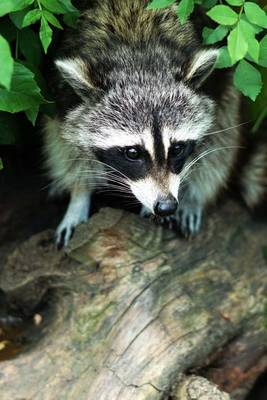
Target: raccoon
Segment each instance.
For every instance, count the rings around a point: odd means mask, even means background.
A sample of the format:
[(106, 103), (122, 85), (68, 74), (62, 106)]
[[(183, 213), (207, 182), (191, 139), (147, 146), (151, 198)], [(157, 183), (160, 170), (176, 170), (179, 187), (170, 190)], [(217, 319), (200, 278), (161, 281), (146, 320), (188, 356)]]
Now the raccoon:
[[(87, 2), (76, 30), (66, 32), (61, 46), (57, 51), (53, 85), (57, 102), (58, 113), (56, 117), (45, 121), (45, 139), (46, 163), (53, 181), (53, 192), (70, 192), (70, 202), (65, 215), (56, 232), (56, 241), (59, 247), (66, 246), (76, 225), (88, 219), (91, 194), (98, 188), (108, 185), (127, 195), (133, 195), (142, 205), (142, 215), (152, 214), (164, 218), (173, 218), (178, 224), (182, 233), (186, 236), (195, 234), (200, 230), (203, 212), (228, 185), (236, 165), (242, 144), (242, 136), (240, 124), (240, 95), (233, 86), (231, 70), (215, 70), (219, 49), (202, 46), (198, 18), (193, 18), (182, 26), (177, 19), (176, 6), (157, 10), (147, 10), (147, 0), (96, 0)], [(253, 206), (261, 200), (266, 192), (266, 170), (267, 160), (266, 151), (250, 159), (250, 172), (244, 173), (241, 180), (241, 190), (248, 205)]]

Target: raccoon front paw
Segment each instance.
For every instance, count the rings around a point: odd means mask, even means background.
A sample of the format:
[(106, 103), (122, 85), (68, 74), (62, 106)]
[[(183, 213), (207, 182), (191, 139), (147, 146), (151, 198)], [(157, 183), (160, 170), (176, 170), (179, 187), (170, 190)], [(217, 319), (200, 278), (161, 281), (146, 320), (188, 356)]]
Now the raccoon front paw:
[(75, 227), (74, 225), (68, 225), (60, 224), (56, 231), (55, 238), (57, 249), (60, 250), (65, 247), (66, 247), (69, 241), (72, 237), (74, 233)]
[(70, 216), (65, 216), (64, 218), (58, 227), (56, 231), (55, 238), (56, 245), (58, 250), (60, 250), (65, 247), (66, 247), (68, 243), (72, 237), (74, 233), (76, 226), (81, 223), (86, 221), (88, 219), (87, 216), (79, 216), (79, 218), (70, 218)]
[(177, 221), (179, 227), (181, 232), (184, 237), (189, 238), (192, 236), (196, 235), (200, 231), (202, 220), (203, 210), (201, 206), (187, 206), (183, 205), (185, 206), (180, 206), (178, 210)]

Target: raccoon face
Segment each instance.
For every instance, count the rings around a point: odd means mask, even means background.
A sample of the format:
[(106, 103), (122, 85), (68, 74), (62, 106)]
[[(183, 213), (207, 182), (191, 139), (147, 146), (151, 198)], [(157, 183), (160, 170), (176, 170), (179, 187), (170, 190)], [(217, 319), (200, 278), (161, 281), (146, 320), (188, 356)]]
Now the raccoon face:
[(63, 75), (77, 92), (80, 92), (85, 101), (76, 109), (68, 114), (67, 120), (68, 126), (64, 134), (66, 139), (95, 155), (99, 161), (110, 168), (124, 184), (128, 186), (135, 197), (148, 209), (153, 213), (160, 216), (172, 215), (177, 210), (179, 190), (184, 168), (191, 161), (195, 149), (198, 143), (211, 127), (214, 121), (214, 102), (197, 89), (212, 70), (217, 57), (217, 50), (207, 50), (201, 52), (191, 63), (184, 79), (177, 82), (173, 76), (168, 75), (148, 76), (141, 71), (120, 81), (115, 82), (94, 107), (88, 105), (84, 93), (93, 89), (86, 75), (86, 69), (81, 60), (58, 61), (57, 64)]
[(193, 152), (195, 145), (195, 140), (171, 141), (167, 142), (167, 136), (165, 131), (165, 147), (161, 136), (155, 137), (149, 128), (140, 137), (136, 137), (135, 142), (124, 145), (112, 146), (103, 148), (97, 147), (94, 150), (95, 154), (98, 159), (111, 167), (113, 171), (118, 171), (118, 176), (123, 178), (126, 181), (135, 197), (148, 209), (155, 214), (161, 216), (165, 216), (173, 214), (176, 210), (178, 205), (178, 193), (183, 167)]

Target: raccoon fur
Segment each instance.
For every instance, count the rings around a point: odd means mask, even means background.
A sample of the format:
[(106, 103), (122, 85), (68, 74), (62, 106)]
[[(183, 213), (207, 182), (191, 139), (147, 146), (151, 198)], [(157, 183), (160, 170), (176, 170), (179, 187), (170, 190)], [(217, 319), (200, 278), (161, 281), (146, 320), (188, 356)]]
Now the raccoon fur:
[[(172, 217), (178, 222), (183, 235), (196, 234), (200, 229), (203, 211), (228, 185), (236, 165), (242, 145), (242, 137), (240, 125), (240, 95), (232, 84), (231, 71), (214, 69), (218, 54), (218, 49), (202, 46), (198, 19), (193, 18), (182, 26), (177, 19), (176, 6), (157, 10), (147, 10), (148, 0), (88, 0), (79, 20), (78, 28), (65, 33), (62, 45), (58, 50), (55, 65), (53, 86), (57, 102), (58, 116), (45, 122), (45, 147), (47, 163), (55, 192), (70, 192), (70, 202), (66, 213), (56, 232), (56, 241), (60, 247), (66, 245), (76, 225), (87, 220), (90, 209), (90, 196), (95, 189), (109, 185), (127, 195), (132, 194), (142, 204), (142, 214), (152, 213), (161, 217)], [(266, 194), (266, 148), (263, 154), (258, 153), (250, 159), (250, 163), (240, 179), (242, 193), (248, 205), (254, 207)]]

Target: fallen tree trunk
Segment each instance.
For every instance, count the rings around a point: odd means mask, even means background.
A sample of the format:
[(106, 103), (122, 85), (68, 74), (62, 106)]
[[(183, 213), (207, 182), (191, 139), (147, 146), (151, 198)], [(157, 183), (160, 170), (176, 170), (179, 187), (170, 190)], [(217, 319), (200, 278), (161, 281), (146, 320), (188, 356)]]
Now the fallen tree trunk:
[[(231, 398), (241, 399), (240, 391), (245, 381), (253, 381), (266, 366), (267, 333), (264, 322), (264, 308), (267, 290), (267, 271), (264, 249), (267, 244), (267, 226), (252, 220), (249, 214), (231, 201), (210, 215), (200, 235), (190, 242), (177, 238), (175, 234), (135, 215), (116, 210), (105, 209), (91, 218), (90, 222), (79, 227), (66, 253), (55, 251), (51, 239), (52, 232), (43, 232), (27, 241), (10, 255), (4, 269), (0, 274), (0, 288), (4, 291), (11, 310), (19, 311), (29, 316), (37, 312), (43, 321), (33, 328), (23, 351), (14, 359), (0, 363), (0, 396), (2, 400), (40, 399), (51, 400), (82, 399), (95, 400), (159, 400), (166, 399), (195, 400), (199, 399), (226, 400), (230, 398), (222, 391), (226, 389), (232, 393)], [(202, 375), (220, 385), (220, 390), (195, 375)]]

